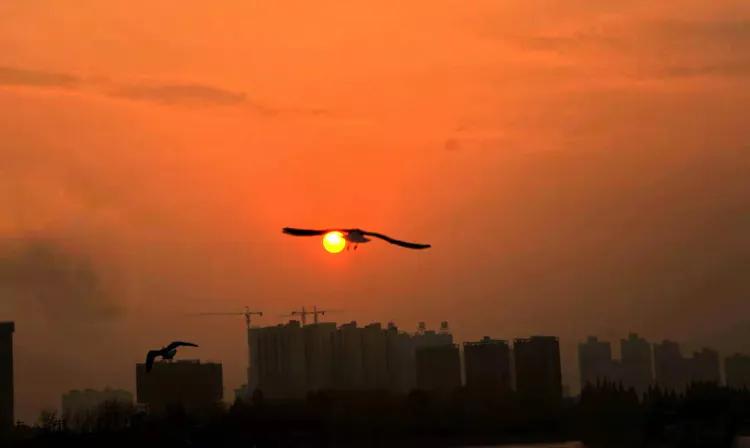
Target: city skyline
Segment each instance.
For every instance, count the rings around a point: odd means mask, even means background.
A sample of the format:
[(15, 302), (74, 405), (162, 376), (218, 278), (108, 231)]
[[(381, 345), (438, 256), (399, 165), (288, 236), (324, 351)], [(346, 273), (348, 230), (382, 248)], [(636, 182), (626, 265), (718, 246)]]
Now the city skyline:
[[(174, 400), (185, 400), (187, 406), (205, 406), (215, 400), (231, 401), (241, 389), (243, 394), (235, 397), (249, 401), (258, 389), (267, 400), (303, 400), (308, 393), (322, 390), (345, 391), (381, 390), (402, 395), (414, 390), (448, 393), (461, 386), (469, 391), (504, 395), (513, 390), (521, 399), (528, 394), (535, 404), (577, 395), (561, 375), (563, 369), (557, 336), (534, 336), (503, 340), (486, 336), (478, 340), (456, 343), (445, 320), (435, 330), (420, 321), (415, 332), (403, 332), (393, 323), (370, 323), (359, 327), (355, 321), (344, 323), (314, 321), (303, 325), (300, 320), (291, 319), (284, 323), (265, 327), (248, 325), (246, 330), (248, 357), (247, 380), (240, 389), (225, 386), (221, 361), (208, 361), (190, 357), (158, 362), (157, 375), (144, 374), (145, 363), (136, 363), (135, 392), (114, 390), (107, 384), (101, 393), (90, 385), (63, 393), (60, 415), (75, 414), (71, 409), (93, 410), (114, 394), (135, 394), (139, 405), (148, 403), (157, 411)], [(651, 387), (682, 393), (692, 383), (711, 382), (732, 387), (750, 387), (750, 354), (721, 354), (705, 346), (686, 357), (678, 342), (667, 340), (651, 342), (632, 332), (620, 341), (619, 358), (614, 356), (609, 342), (590, 335), (578, 344), (578, 366), (580, 385), (596, 385), (605, 382), (633, 389), (640, 397)], [(15, 326), (11, 323), (0, 323), (0, 329), (5, 329), (5, 352), (1, 361), (3, 372), (12, 372), (12, 352), (8, 349)], [(181, 397), (180, 391), (196, 380), (193, 393)], [(0, 375), (0, 386), (13, 388), (7, 376)], [(161, 381), (168, 381), (166, 392), (159, 392)], [(191, 380), (191, 371), (207, 377)], [(13, 413), (13, 403), (3, 411), (6, 416)], [(234, 394), (224, 391), (236, 389)], [(58, 408), (47, 406), (45, 410)]]
[[(740, 352), (736, 351), (725, 353), (713, 350), (700, 343), (694, 343), (690, 346), (668, 339), (664, 339), (660, 341), (644, 339), (637, 333), (629, 332), (626, 338), (620, 340), (620, 346), (615, 350), (610, 349), (608, 353), (610, 362), (615, 363), (615, 368), (618, 372), (613, 374), (611, 370), (600, 371), (601, 380), (606, 380), (621, 383), (626, 387), (634, 387), (641, 395), (645, 389), (642, 383), (629, 381), (622, 377), (625, 366), (621, 364), (622, 356), (622, 344), (634, 339), (645, 341), (648, 348), (650, 368), (650, 386), (658, 385), (669, 388), (673, 381), (682, 382), (676, 387), (679, 391), (694, 377), (689, 373), (682, 373), (679, 365), (675, 374), (680, 375), (680, 379), (658, 383), (655, 364), (654, 349), (664, 343), (669, 344), (676, 344), (681, 363), (692, 361), (686, 355), (698, 356), (706, 350), (717, 353), (720, 379), (719, 384), (739, 384), (746, 380), (750, 385), (750, 352)], [(273, 325), (263, 325), (257, 318), (251, 327), (242, 326), (247, 330), (243, 339), (248, 344), (241, 348), (245, 355), (244, 378), (236, 382), (227, 383), (224, 378), (223, 395), (229, 402), (234, 395), (233, 391), (241, 386), (245, 387), (254, 385), (252, 381), (248, 381), (252, 374), (252, 367), (248, 368), (248, 360), (253, 359), (253, 355), (247, 355), (252, 343), (249, 338), (252, 330), (257, 330), (261, 328), (282, 328), (291, 324), (299, 326), (301, 337), (305, 328), (312, 329), (313, 327), (324, 328), (328, 326), (333, 330), (338, 331), (342, 328), (350, 327), (359, 330), (370, 328), (386, 331), (392, 328), (399, 330), (398, 334), (408, 334), (411, 338), (424, 332), (439, 335), (441, 330), (445, 331), (460, 352), (461, 383), (463, 387), (467, 387), (465, 352), (467, 345), (480, 344), (495, 341), (508, 344), (510, 357), (514, 357), (514, 342), (525, 339), (512, 336), (505, 339), (485, 335), (473, 340), (457, 339), (444, 320), (432, 328), (423, 321), (419, 321), (413, 330), (398, 328), (392, 321), (384, 324), (379, 322), (364, 323), (361, 327), (354, 321), (339, 324), (327, 321), (322, 317), (317, 318), (320, 322), (302, 324), (301, 320), (290, 319), (288, 316), (279, 314), (275, 319), (281, 323)], [(562, 376), (561, 380), (562, 393), (576, 395), (584, 385), (582, 367), (580, 355), (581, 345), (592, 342), (609, 345), (610, 341), (601, 339), (595, 336), (586, 336), (586, 338), (575, 343), (578, 347), (577, 354), (566, 360), (562, 355), (564, 351), (560, 350), (560, 364)], [(77, 383), (77, 386), (68, 390), (106, 388), (115, 387), (130, 391), (136, 392), (136, 382), (134, 377), (128, 381), (119, 383), (112, 383), (100, 379), (97, 383), (89, 384)], [(28, 407), (16, 400), (16, 418), (22, 421), (33, 421), (38, 416), (34, 412), (57, 408), (56, 402), (51, 402), (31, 412), (27, 411)], [(192, 356), (178, 356), (178, 360), (202, 360), (209, 363), (218, 362), (222, 366), (222, 360), (214, 358), (205, 358), (196, 353)], [(729, 383), (726, 371), (726, 363), (731, 359), (735, 359), (734, 369), (736, 378), (733, 383)], [(230, 318), (231, 325), (236, 325), (241, 319)], [(511, 371), (514, 390), (515, 389), (516, 373)], [(227, 313), (242, 316), (243, 312)], [(299, 384), (307, 384), (305, 379)], [(412, 382), (412, 387), (416, 386), (416, 382)], [(311, 307), (311, 311), (317, 308)], [(404, 388), (402, 392), (410, 388)], [(18, 412), (19, 407), (22, 411)]]

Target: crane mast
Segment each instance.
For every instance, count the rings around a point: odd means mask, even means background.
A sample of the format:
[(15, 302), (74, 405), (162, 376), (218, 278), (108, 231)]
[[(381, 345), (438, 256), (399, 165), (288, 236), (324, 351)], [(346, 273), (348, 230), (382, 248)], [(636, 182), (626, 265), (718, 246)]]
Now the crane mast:
[(240, 312), (212, 312), (198, 313), (198, 315), (206, 316), (207, 315), (240, 315), (244, 317), (247, 329), (250, 329), (251, 325), (252, 316), (263, 316), (263, 311), (251, 311), (247, 305), (244, 311)]
[(300, 319), (303, 326), (305, 326), (307, 322), (307, 316), (312, 315), (314, 324), (318, 324), (319, 320), (319, 316), (323, 316), (328, 312), (332, 312), (332, 310), (321, 310), (314, 306), (312, 311), (309, 311), (303, 306), (301, 310), (295, 310), (290, 313), (291, 316), (300, 316)]

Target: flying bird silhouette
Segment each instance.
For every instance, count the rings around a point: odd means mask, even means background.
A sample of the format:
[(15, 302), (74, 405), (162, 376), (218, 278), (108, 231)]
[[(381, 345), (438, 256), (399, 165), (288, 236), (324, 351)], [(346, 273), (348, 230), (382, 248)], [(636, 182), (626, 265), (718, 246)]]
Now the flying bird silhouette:
[(411, 249), (423, 249), (430, 248), (432, 245), (408, 242), (395, 239), (380, 233), (366, 231), (361, 229), (342, 229), (338, 228), (324, 229), (303, 229), (286, 227), (282, 229), (283, 233), (294, 236), (317, 236), (324, 235), (333, 231), (337, 231), (342, 233), (347, 242), (353, 243), (356, 249), (357, 245), (361, 243), (366, 243), (372, 240), (367, 236), (381, 239), (391, 244)]
[(172, 360), (176, 354), (178, 347), (183, 346), (198, 347), (198, 345), (193, 343), (180, 341), (174, 341), (168, 345), (157, 350), (149, 350), (147, 354), (146, 361), (146, 372), (150, 372), (153, 366), (156, 357), (161, 357), (166, 360)]

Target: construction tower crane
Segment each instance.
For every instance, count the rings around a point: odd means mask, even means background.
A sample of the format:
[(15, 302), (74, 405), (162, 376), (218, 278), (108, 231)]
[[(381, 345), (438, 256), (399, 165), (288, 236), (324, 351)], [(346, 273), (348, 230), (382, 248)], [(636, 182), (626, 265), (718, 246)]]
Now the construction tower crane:
[(304, 306), (301, 310), (296, 310), (291, 312), (288, 316), (300, 316), (302, 326), (305, 326), (307, 322), (307, 316), (312, 314), (313, 318), (313, 323), (317, 324), (319, 321), (318, 315), (322, 316), (328, 313), (341, 311), (339, 310), (321, 310), (314, 306), (312, 311), (308, 311)]
[(259, 316), (263, 316), (263, 311), (251, 311), (249, 307), (245, 306), (245, 311), (241, 312), (211, 312), (197, 313), (197, 315), (207, 316), (208, 315), (240, 315), (244, 316), (246, 324), (247, 329), (249, 329), (251, 325), (251, 318), (255, 315)]

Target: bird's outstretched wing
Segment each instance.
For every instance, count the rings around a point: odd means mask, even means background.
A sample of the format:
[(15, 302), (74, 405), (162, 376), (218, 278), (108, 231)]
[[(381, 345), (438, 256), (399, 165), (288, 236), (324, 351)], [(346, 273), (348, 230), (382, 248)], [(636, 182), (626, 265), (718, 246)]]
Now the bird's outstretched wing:
[(147, 352), (146, 363), (146, 372), (150, 372), (152, 369), (155, 358), (162, 355), (162, 350), (151, 350)]
[(198, 347), (198, 345), (193, 343), (181, 341), (173, 341), (173, 342), (168, 345), (168, 346), (163, 349), (168, 352), (177, 348), (177, 347), (184, 346)]
[(370, 236), (381, 239), (389, 243), (403, 247), (413, 249), (423, 249), (430, 248), (432, 245), (426, 244), (412, 243), (395, 239), (379, 233), (373, 232), (362, 231), (362, 235)]
[(282, 230), (283, 233), (294, 236), (314, 236), (323, 235), (329, 232), (329, 229), (318, 230), (314, 229), (304, 229), (285, 227)]

